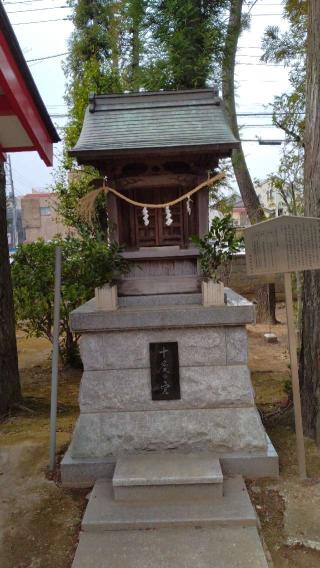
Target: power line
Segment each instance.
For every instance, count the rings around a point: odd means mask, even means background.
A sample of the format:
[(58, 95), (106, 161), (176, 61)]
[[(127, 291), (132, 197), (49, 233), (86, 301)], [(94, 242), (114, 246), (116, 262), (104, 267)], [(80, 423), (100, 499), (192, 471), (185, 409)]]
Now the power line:
[(260, 14), (251, 14), (251, 17), (258, 17), (263, 16), (261, 17), (274, 16), (283, 16), (283, 13), (266, 13), (262, 14), (262, 13)]
[[(241, 142), (249, 143), (253, 142), (255, 143), (259, 143), (259, 139), (240, 139)], [(275, 140), (275, 139), (271, 141), (274, 142), (276, 142), (280, 144), (281, 143), (285, 142), (285, 139), (279, 139)]]
[(52, 10), (63, 9), (70, 9), (70, 6), (62, 5), (64, 6), (57, 6), (31, 9), (18, 10), (12, 11), (7, 11), (7, 14), (11, 14), (22, 13), (38, 11)]
[(59, 57), (66, 55), (68, 55), (68, 52), (64, 52), (66, 53), (61, 53), (53, 55), (46, 56), (32, 59), (26, 60), (27, 63), (33, 62), (46, 60)]
[[(3, 3), (5, 6), (8, 5), (24, 4), (28, 4), (36, 2), (48, 2), (49, 0), (19, 0), (15, 1), (4, 1)], [(53, 0), (51, 0), (52, 3)]]
[(236, 65), (256, 66), (265, 67), (279, 67), (284, 68), (285, 66), (286, 65), (280, 64), (271, 64), (262, 62), (260, 63), (241, 62), (236, 62)]
[[(249, 113), (238, 113), (237, 116), (247, 117), (250, 116), (258, 117), (259, 116), (273, 116), (273, 113), (267, 112), (251, 112), (253, 113), (247, 112)], [(299, 113), (293, 113), (296, 115), (300, 115), (304, 116), (305, 113), (301, 112), (297, 112)], [(281, 115), (285, 115), (288, 113), (284, 112), (277, 113), (277, 114)]]
[(269, 124), (239, 124), (239, 128), (276, 128), (278, 129), (280, 127), (275, 126), (275, 125), (271, 123)]
[(53, 19), (37, 21), (21, 22), (16, 23), (12, 23), (13, 26), (24, 25), (35, 24), (52, 22), (65, 21), (72, 21), (68, 18), (59, 18), (57, 19)]
[[(265, 117), (269, 116), (272, 117), (274, 113), (270, 112), (240, 112), (236, 113), (238, 117)], [(53, 118), (67, 118), (69, 115), (65, 113), (52, 113), (51, 116)], [(299, 113), (294, 113), (297, 115), (305, 116), (303, 112), (297, 112)], [(278, 113), (277, 114), (286, 116), (285, 115), (288, 113), (282, 112)]]

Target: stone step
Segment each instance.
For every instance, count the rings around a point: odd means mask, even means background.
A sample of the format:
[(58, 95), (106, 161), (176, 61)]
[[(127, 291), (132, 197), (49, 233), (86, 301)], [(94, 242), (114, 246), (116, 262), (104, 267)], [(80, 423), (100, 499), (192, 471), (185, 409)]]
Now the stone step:
[(80, 540), (73, 563), (71, 568), (220, 568), (269, 568), (256, 527), (207, 527), (199, 529), (188, 527), (172, 527), (156, 530), (110, 531), (106, 533), (80, 533)]
[(216, 499), (183, 501), (133, 502), (118, 501), (114, 499), (112, 483), (107, 480), (98, 480), (94, 485), (82, 523), (82, 531), (100, 532), (112, 530), (125, 530), (134, 529), (161, 528), (175, 526), (191, 526), (195, 527), (214, 526), (223, 526), (256, 525), (257, 521), (256, 515), (249, 498), (243, 479), (240, 476), (224, 480), (224, 497)]
[(155, 452), (153, 453), (122, 456), (117, 461), (113, 478), (114, 496), (116, 500), (129, 501), (145, 501), (174, 500), (211, 499), (223, 497), (223, 477), (219, 460), (205, 453), (198, 453), (180, 454), (173, 452)]

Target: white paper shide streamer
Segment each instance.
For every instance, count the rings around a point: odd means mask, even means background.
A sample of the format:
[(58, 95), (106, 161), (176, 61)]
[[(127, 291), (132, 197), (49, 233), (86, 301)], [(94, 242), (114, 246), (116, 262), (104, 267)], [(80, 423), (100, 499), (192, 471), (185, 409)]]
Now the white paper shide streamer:
[(143, 221), (145, 226), (148, 226), (150, 222), (149, 219), (149, 213), (147, 207), (144, 207), (142, 211)]
[(173, 222), (171, 211), (169, 206), (166, 206), (165, 209), (165, 222), (167, 226), (170, 226)]
[(187, 198), (186, 207), (188, 215), (191, 215), (191, 205), (192, 201), (190, 197), (190, 195), (188, 195)]

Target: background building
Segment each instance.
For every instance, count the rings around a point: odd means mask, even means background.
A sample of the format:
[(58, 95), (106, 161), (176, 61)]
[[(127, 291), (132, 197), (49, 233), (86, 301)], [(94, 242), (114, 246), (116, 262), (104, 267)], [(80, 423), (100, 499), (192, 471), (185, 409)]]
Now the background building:
[[(14, 208), (13, 199), (7, 197), (7, 233), (9, 249), (13, 249), (16, 245), (21, 243), (25, 241), (25, 232), (22, 225), (21, 206), (21, 197), (15, 197), (15, 211)], [(16, 226), (14, 225), (16, 220)]]
[(38, 192), (34, 189), (31, 194), (26, 194), (21, 200), (22, 225), (25, 231), (25, 242), (32, 242), (41, 237), (46, 241), (51, 240), (54, 236), (59, 235), (64, 237), (70, 234), (74, 234), (74, 230), (64, 225), (60, 220), (57, 213), (57, 195), (53, 193)]
[[(288, 214), (287, 208), (279, 192), (271, 186), (270, 182), (267, 181), (255, 186), (256, 192), (259, 198), (262, 207), (267, 218), (277, 216)], [(250, 226), (250, 222), (241, 196), (239, 195), (233, 205), (231, 213), (232, 214), (233, 222), (236, 227), (243, 228)]]
[(246, 208), (245, 207), (242, 198), (239, 196), (235, 202), (231, 212), (234, 226), (239, 227), (246, 227), (250, 225), (250, 222), (248, 217)]
[(256, 191), (262, 206), (265, 211), (266, 215), (279, 216), (287, 214), (287, 209), (285, 203), (284, 203), (280, 194), (274, 187), (272, 187), (269, 181), (265, 181), (256, 186)]

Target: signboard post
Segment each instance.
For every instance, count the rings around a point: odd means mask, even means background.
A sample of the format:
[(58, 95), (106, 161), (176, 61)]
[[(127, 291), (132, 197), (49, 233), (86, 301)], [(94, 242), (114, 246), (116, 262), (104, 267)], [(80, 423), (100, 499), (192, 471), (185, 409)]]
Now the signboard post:
[(289, 345), (296, 433), (298, 462), (300, 478), (305, 479), (306, 475), (305, 453), (301, 409), (300, 391), (298, 369), (296, 333), (294, 322), (291, 276), (291, 272), (320, 269), (320, 219), (315, 218), (283, 216), (274, 219), (268, 220), (248, 228), (244, 231), (247, 271), (248, 275), (284, 273), (285, 290)]

